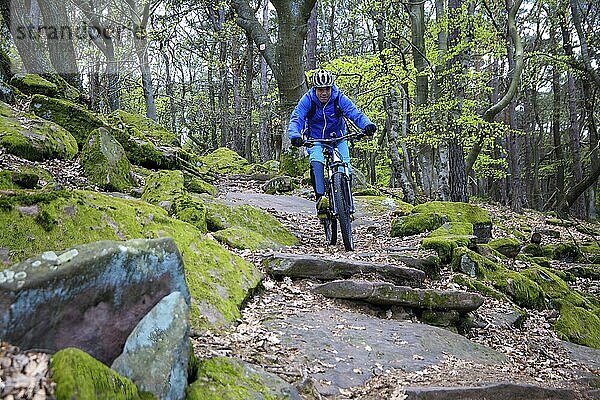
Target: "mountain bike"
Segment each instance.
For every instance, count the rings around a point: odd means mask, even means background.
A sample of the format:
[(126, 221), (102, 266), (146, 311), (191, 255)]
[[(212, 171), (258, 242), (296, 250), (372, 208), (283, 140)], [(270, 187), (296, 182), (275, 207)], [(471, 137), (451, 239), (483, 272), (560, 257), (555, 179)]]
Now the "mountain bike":
[(329, 208), (326, 218), (321, 220), (325, 233), (327, 243), (334, 246), (337, 242), (337, 231), (338, 223), (346, 252), (354, 250), (354, 245), (352, 235), (352, 215), (355, 211), (351, 189), (351, 182), (349, 169), (349, 165), (343, 161), (339, 152), (336, 147), (339, 142), (353, 138), (359, 139), (365, 135), (362, 131), (358, 133), (353, 133), (329, 139), (309, 139), (305, 141), (304, 146), (310, 147), (319, 142), (322, 146), (325, 159), (325, 171), (327, 171), (327, 175), (325, 179), (326, 192), (329, 196)]

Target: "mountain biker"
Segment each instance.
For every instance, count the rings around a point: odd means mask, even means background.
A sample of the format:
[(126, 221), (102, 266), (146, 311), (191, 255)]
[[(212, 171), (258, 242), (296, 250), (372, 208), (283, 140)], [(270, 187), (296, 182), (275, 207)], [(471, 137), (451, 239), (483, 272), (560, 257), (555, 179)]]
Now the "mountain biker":
[[(346, 134), (346, 124), (343, 117), (348, 118), (368, 136), (373, 136), (377, 128), (334, 83), (334, 77), (329, 71), (321, 69), (312, 74), (312, 81), (313, 87), (307, 91), (299, 101), (291, 115), (288, 130), (288, 135), (293, 146), (299, 147), (305, 144), (304, 134), (310, 139), (328, 139), (334, 137), (340, 137)], [(325, 161), (323, 153), (323, 146), (319, 143), (314, 143), (314, 145), (308, 148), (312, 183), (316, 199), (317, 214), (320, 219), (326, 219), (329, 206), (329, 199), (325, 196), (324, 167)], [(348, 164), (351, 179), (352, 171), (350, 164), (350, 155), (347, 141), (343, 140), (336, 145), (343, 161)]]

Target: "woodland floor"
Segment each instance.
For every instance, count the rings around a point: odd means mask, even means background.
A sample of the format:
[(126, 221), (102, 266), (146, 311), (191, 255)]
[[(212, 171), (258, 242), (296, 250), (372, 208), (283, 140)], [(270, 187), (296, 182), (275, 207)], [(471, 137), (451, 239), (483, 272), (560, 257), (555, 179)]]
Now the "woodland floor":
[[(579, 346), (565, 347), (550, 328), (558, 314), (554, 311), (531, 311), (521, 328), (516, 328), (484, 323), (492, 320), (496, 311), (511, 311), (511, 305), (487, 298), (484, 305), (475, 312), (476, 319), (483, 322), (482, 327), (471, 329), (465, 336), (472, 341), (485, 345), (507, 356), (509, 361), (501, 365), (485, 366), (450, 357), (441, 363), (422, 370), (409, 372), (391, 369), (373, 371), (373, 377), (364, 384), (341, 391), (339, 395), (327, 398), (344, 399), (404, 399), (403, 386), (475, 386), (490, 382), (527, 383), (550, 387), (578, 388), (583, 384), (582, 378), (600, 374), (600, 352)], [(325, 366), (299, 362), (295, 349), (286, 348), (275, 333), (264, 328), (263, 321), (296, 313), (299, 309), (310, 310), (358, 310), (347, 303), (324, 298), (308, 290), (318, 282), (307, 280), (275, 280), (266, 276), (261, 290), (248, 300), (236, 325), (230, 329), (217, 332), (193, 332), (195, 351), (198, 356), (226, 355), (235, 356), (262, 366), (301, 388), (306, 399), (324, 398), (314, 388), (311, 373)], [(341, 244), (337, 246), (325, 246), (320, 224), (316, 217), (307, 213), (271, 208), (266, 203), (263, 208), (270, 212), (300, 238), (300, 244), (284, 250), (291, 253), (319, 255), (394, 264), (398, 264), (390, 254), (398, 250), (420, 257), (425, 255), (419, 248), (421, 236), (406, 238), (393, 238), (389, 236), (392, 213), (386, 211), (360, 217), (354, 223), (355, 252), (345, 252)], [(40, 400), (47, 398), (52, 389), (47, 373), (47, 354), (31, 352), (24, 353), (3, 343), (0, 347), (0, 397), (7, 399), (27, 398)], [(504, 227), (518, 226), (525, 219), (530, 226), (545, 225), (545, 216), (536, 212), (527, 212), (523, 215), (517, 215), (502, 207), (482, 204)], [(48, 170), (66, 178), (61, 180), (60, 185), (65, 188), (77, 188), (86, 185), (77, 162), (66, 165), (45, 165)], [(219, 186), (221, 197), (229, 192), (244, 193), (261, 193), (259, 182), (224, 180)], [(452, 271), (444, 269), (440, 280), (426, 282), (425, 288), (462, 289), (451, 281)], [(574, 240), (578, 242), (591, 239), (573, 228), (551, 227), (561, 232), (561, 240)], [(239, 255), (258, 265), (273, 251), (236, 251)], [(575, 284), (580, 290), (600, 294), (600, 282), (581, 279)], [(32, 163), (0, 153), (0, 167), (10, 169), (12, 165)], [(10, 376), (23, 384), (19, 387), (3, 388), (2, 383)], [(310, 198), (310, 191), (306, 187), (293, 194), (305, 199)], [(506, 232), (494, 228), (493, 237), (506, 236)], [(518, 261), (510, 267), (520, 268)], [(394, 318), (389, 312), (384, 318)]]

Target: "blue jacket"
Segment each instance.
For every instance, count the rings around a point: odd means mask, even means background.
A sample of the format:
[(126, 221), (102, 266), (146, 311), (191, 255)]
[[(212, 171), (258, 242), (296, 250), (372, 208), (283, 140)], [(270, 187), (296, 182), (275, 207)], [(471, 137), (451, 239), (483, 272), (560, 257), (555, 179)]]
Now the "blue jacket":
[[(314, 87), (304, 94), (292, 113), (288, 128), (288, 135), (290, 139), (294, 137), (300, 137), (305, 129), (308, 129), (308, 138), (317, 139), (325, 139), (330, 138), (333, 132), (338, 137), (346, 133), (346, 126), (343, 116), (347, 117), (362, 130), (371, 122), (367, 116), (359, 110), (351, 100), (345, 95), (341, 91), (336, 85), (333, 85), (331, 97), (326, 104), (322, 105), (316, 95)], [(311, 108), (311, 104), (315, 104), (315, 112), (309, 122), (307, 116)], [(344, 116), (336, 115), (335, 101), (336, 97), (339, 109)]]

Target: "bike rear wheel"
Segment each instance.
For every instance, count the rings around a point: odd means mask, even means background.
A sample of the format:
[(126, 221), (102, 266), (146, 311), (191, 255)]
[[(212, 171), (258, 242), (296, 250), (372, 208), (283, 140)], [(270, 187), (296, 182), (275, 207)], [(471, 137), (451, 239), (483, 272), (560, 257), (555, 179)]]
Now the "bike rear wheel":
[(341, 173), (335, 173), (333, 176), (333, 199), (339, 223), (345, 250), (350, 251), (354, 250), (354, 245), (352, 235), (352, 228), (350, 210), (351, 206), (350, 193), (348, 193), (348, 186), (347, 177)]

